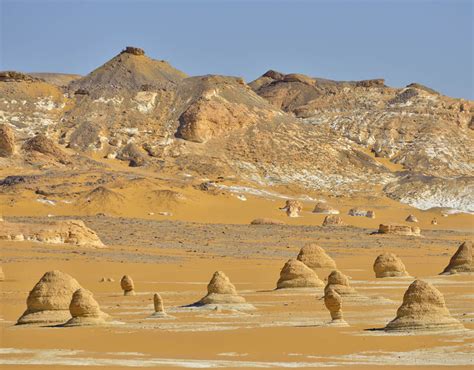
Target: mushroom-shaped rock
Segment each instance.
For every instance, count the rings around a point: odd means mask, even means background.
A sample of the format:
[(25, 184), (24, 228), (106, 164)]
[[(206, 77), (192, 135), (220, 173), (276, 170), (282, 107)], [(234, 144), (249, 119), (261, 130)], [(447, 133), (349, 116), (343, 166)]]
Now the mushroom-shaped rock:
[(330, 273), (327, 280), (327, 284), (324, 290), (326, 294), (326, 292), (332, 289), (336, 291), (341, 296), (355, 295), (357, 294), (354, 288), (350, 286), (348, 278), (344, 274), (337, 270), (335, 270)]
[(322, 226), (339, 226), (343, 225), (343, 223), (342, 218), (338, 215), (327, 215), (324, 219)]
[(378, 233), (383, 234), (392, 234), (396, 235), (413, 236), (419, 236), (421, 235), (420, 228), (415, 226), (400, 225), (394, 224), (390, 224), (386, 225), (384, 224), (380, 224), (379, 226)]
[(46, 272), (30, 292), (27, 299), (27, 309), (18, 320), (17, 324), (57, 324), (66, 322), (70, 318), (69, 305), (71, 301), (73, 293), (81, 287), (77, 281), (69, 275), (57, 270)]
[(303, 208), (302, 203), (296, 200), (287, 200), (284, 207), (281, 209), (285, 210), (288, 217), (299, 217), (299, 214), (302, 210)]
[(72, 297), (69, 307), (70, 314), (72, 318), (65, 323), (64, 326), (93, 326), (105, 324), (109, 316), (100, 310), (100, 306), (94, 298), (92, 292), (82, 288), (75, 291)]
[(446, 306), (443, 295), (431, 284), (421, 280), (415, 280), (408, 288), (404, 295), (402, 305), (398, 308), (396, 318), (388, 323), (384, 330), (391, 331), (431, 330), (463, 329), (463, 326), (459, 321), (452, 317)]
[(330, 324), (340, 326), (347, 326), (347, 323), (343, 320), (342, 305), (342, 298), (335, 290), (331, 288), (326, 291), (324, 297), (324, 302), (326, 307), (330, 313), (332, 320)]
[(323, 268), (333, 269), (336, 268), (336, 264), (334, 260), (328, 255), (326, 253), (323, 248), (315, 244), (311, 243), (304, 246), (300, 251), (297, 257), (297, 259), (312, 269)]
[(395, 277), (408, 276), (405, 266), (399, 257), (394, 254), (390, 253), (383, 253), (377, 257), (374, 263), (373, 268), (376, 278)]
[(317, 274), (310, 268), (303, 263), (295, 259), (289, 259), (285, 264), (280, 273), (280, 277), (277, 283), (277, 289), (292, 288), (307, 288), (320, 287), (324, 286), (324, 282), (318, 278)]
[(465, 273), (474, 272), (473, 256), (472, 251), (472, 241), (465, 241), (459, 246), (457, 250), (451, 258), (449, 263), (443, 271), (442, 274), (448, 274)]
[(325, 203), (320, 202), (316, 204), (314, 210), (313, 208), (313, 213), (322, 214), (337, 214), (341, 213), (336, 209)]
[(124, 296), (131, 296), (135, 295), (134, 284), (134, 283), (132, 279), (129, 275), (124, 275), (121, 280), (120, 282), (122, 290), (124, 291)]
[(171, 317), (165, 312), (163, 300), (160, 294), (159, 293), (155, 293), (153, 297), (154, 307), (154, 312), (151, 316), (151, 318), (166, 318)]
[(230, 281), (223, 271), (216, 271), (213, 276), (207, 287), (208, 294), (199, 301), (193, 305), (195, 306), (212, 305), (226, 305), (245, 304), (245, 298), (238, 295), (234, 285)]
[(411, 214), (404, 220), (407, 222), (413, 222), (417, 223), (418, 221), (417, 217)]

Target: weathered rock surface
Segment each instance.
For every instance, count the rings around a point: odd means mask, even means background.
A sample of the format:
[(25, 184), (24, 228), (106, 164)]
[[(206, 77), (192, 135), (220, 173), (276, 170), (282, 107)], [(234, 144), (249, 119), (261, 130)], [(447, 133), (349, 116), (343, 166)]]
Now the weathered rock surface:
[(342, 218), (338, 215), (329, 215), (325, 217), (323, 221), (322, 226), (340, 226), (344, 225)]
[(11, 157), (15, 152), (15, 139), (13, 130), (10, 127), (5, 124), (0, 124), (0, 157)]
[(472, 246), (472, 241), (465, 241), (460, 245), (455, 253), (451, 258), (449, 263), (443, 271), (442, 274), (448, 274), (467, 273), (474, 272), (474, 268)]
[(285, 211), (288, 217), (299, 217), (300, 212), (303, 210), (303, 206), (302, 206), (301, 202), (300, 202), (296, 200), (287, 200), (284, 207), (280, 208)]
[(71, 301), (69, 305), (69, 310), (71, 317), (63, 326), (67, 327), (72, 326), (98, 326), (106, 324), (106, 323), (110, 316), (101, 311), (100, 306), (94, 298), (92, 293), (86, 289), (80, 288), (73, 293)]
[(328, 289), (325, 293), (324, 298), (324, 302), (326, 307), (330, 313), (332, 321), (330, 322), (331, 326), (335, 325), (338, 326), (347, 326), (347, 324), (343, 318), (342, 307), (342, 297), (333, 289)]
[(120, 284), (125, 296), (133, 296), (136, 294), (135, 291), (133, 279), (128, 275), (124, 275), (121, 279)]
[(313, 208), (313, 213), (322, 214), (329, 214), (329, 215), (333, 214), (335, 215), (340, 213), (339, 210), (335, 209), (326, 203), (324, 203), (321, 202), (316, 204), (314, 210)]
[(399, 257), (392, 253), (383, 253), (377, 257), (373, 265), (373, 269), (377, 278), (393, 277), (397, 277), (408, 276), (405, 266)]
[(325, 250), (321, 247), (313, 243), (311, 243), (302, 247), (297, 257), (297, 259), (312, 269), (325, 268), (332, 269), (336, 268), (336, 264), (334, 260), (330, 256), (326, 254)]
[(324, 286), (324, 282), (320, 280), (315, 272), (303, 263), (295, 259), (289, 259), (285, 264), (280, 273), (280, 277), (277, 283), (277, 289), (292, 288), (309, 288), (320, 287)]
[(342, 296), (346, 296), (357, 295), (356, 290), (350, 286), (348, 278), (344, 274), (337, 270), (333, 270), (328, 277), (327, 282), (325, 289), (324, 288), (325, 293), (330, 290), (333, 290)]
[(384, 224), (380, 224), (379, 226), (378, 233), (383, 234), (405, 235), (406, 236), (420, 236), (421, 232), (419, 227), (403, 225), (391, 224), (386, 225)]

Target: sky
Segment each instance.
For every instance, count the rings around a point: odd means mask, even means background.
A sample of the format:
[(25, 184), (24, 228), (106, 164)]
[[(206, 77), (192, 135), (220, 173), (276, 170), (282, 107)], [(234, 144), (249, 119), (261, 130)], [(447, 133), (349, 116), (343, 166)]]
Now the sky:
[(165, 60), (190, 75), (217, 74), (240, 76), (251, 81), (270, 69), (338, 80), (356, 80), (385, 77), (388, 86), (401, 87), (413, 82), (424, 84), (450, 96), (474, 99), (473, 54), (473, 0), (334, 0), (330, 1), (290, 0), (206, 0), (145, 1), (141, 0), (117, 1), (107, 0), (0, 0), (0, 70), (16, 70), (26, 72), (54, 72), (87, 74), (120, 52), (127, 45), (142, 47), (151, 58)]

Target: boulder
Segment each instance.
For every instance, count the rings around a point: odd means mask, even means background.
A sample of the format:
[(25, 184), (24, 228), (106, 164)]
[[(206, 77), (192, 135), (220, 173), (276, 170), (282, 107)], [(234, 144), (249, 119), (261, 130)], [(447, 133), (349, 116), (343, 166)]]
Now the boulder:
[(313, 213), (322, 214), (337, 214), (341, 213), (336, 209), (325, 203), (320, 202), (316, 204), (313, 210)]
[(284, 207), (280, 209), (285, 210), (288, 217), (299, 217), (299, 213), (302, 211), (303, 207), (301, 203), (297, 200), (287, 200)]
[(377, 257), (374, 263), (373, 269), (377, 278), (409, 276), (403, 263), (399, 257), (394, 254), (390, 253), (383, 253)]
[(347, 326), (347, 324), (343, 318), (342, 307), (342, 297), (333, 289), (328, 289), (325, 293), (324, 298), (324, 302), (326, 307), (330, 313), (331, 317), (331, 321), (330, 325), (343, 326)]
[(350, 286), (348, 278), (344, 274), (337, 270), (333, 270), (328, 277), (326, 286), (324, 290), (326, 294), (326, 292), (332, 289), (342, 296), (349, 296), (358, 295), (354, 288)]
[(80, 288), (74, 292), (69, 306), (69, 310), (71, 317), (63, 326), (67, 327), (72, 326), (98, 326), (106, 324), (106, 323), (110, 316), (101, 311), (100, 306), (94, 298), (92, 293), (86, 289)]
[(407, 222), (413, 222), (417, 223), (418, 221), (417, 217), (411, 214), (404, 220)]
[(344, 225), (344, 224), (341, 217), (338, 215), (327, 215), (324, 219), (322, 225), (323, 226), (340, 226)]

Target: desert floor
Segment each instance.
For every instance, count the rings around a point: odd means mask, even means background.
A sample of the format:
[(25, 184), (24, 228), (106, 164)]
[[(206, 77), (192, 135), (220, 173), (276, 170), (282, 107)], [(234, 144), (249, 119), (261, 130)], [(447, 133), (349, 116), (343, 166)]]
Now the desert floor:
[[(447, 218), (437, 217), (441, 225), (435, 227), (428, 224), (433, 215), (419, 212), (423, 237), (372, 235), (381, 219), (401, 217), (405, 209), (391, 209), (386, 205), (378, 211), (377, 220), (349, 217), (357, 225), (340, 227), (319, 227), (322, 217), (305, 213), (296, 221), (286, 219), (282, 211), (274, 211), (277, 217), (294, 224), (281, 226), (251, 226), (247, 224), (210, 223), (101, 216), (79, 217), (96, 231), (108, 249), (85, 249), (61, 245), (46, 245), (38, 243), (0, 241), (2, 264), (7, 280), (1, 282), (0, 361), (2, 368), (29, 369), (70, 368), (74, 366), (93, 368), (148, 367), (228, 368), (237, 367), (329, 367), (390, 368), (401, 366), (405, 369), (426, 366), (432, 368), (447, 366), (468, 367), (473, 365), (474, 321), (474, 283), (472, 275), (438, 276), (461, 241), (472, 238), (472, 215), (451, 215)], [(69, 328), (13, 326), (25, 308), (27, 294), (44, 272), (57, 268), (74, 276), (84, 288), (91, 290), (104, 311), (114, 318), (113, 324), (106, 327)], [(386, 251), (395, 253), (401, 257), (412, 277), (422, 278), (434, 284), (444, 294), (450, 313), (464, 324), (466, 330), (448, 333), (410, 334), (389, 334), (374, 329), (381, 328), (394, 317), (405, 290), (414, 278), (376, 279), (371, 267), (377, 255)], [(319, 243), (336, 261), (339, 269), (351, 278), (351, 283), (364, 298), (344, 301), (343, 313), (350, 327), (327, 327), (330, 317), (322, 300), (322, 289), (274, 290), (280, 269), (288, 258), (296, 256), (300, 247), (308, 242)], [(210, 311), (181, 307), (196, 301), (205, 295), (207, 284), (215, 270), (224, 271), (247, 301), (257, 307), (253, 312)], [(160, 293), (173, 320), (147, 319), (153, 311), (153, 292)], [(119, 281), (123, 274), (132, 275), (138, 295), (123, 297)], [(5, 212), (8, 222), (45, 222), (46, 217), (12, 217)], [(255, 217), (266, 216), (264, 207), (256, 211), (253, 205), (247, 212)], [(267, 201), (268, 213), (281, 204)], [(116, 282), (99, 282), (102, 277), (112, 277)], [(317, 275), (324, 279), (330, 271), (320, 270)]]

